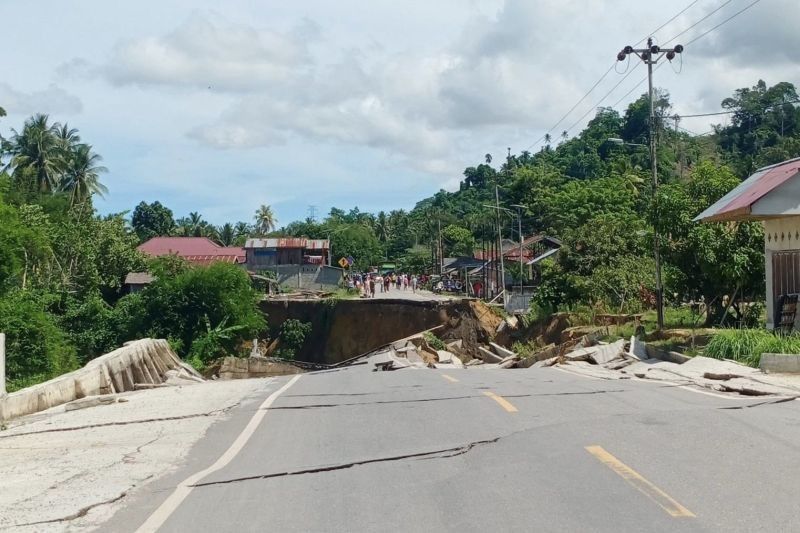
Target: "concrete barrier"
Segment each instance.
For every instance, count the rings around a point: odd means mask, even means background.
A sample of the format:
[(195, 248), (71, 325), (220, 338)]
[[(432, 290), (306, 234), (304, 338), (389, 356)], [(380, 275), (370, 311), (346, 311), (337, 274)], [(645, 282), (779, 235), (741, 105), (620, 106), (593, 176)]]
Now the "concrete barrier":
[(800, 355), (786, 354), (762, 353), (759, 366), (762, 371), (774, 373), (800, 373)]
[(295, 366), (290, 363), (270, 358), (260, 357), (239, 358), (237, 357), (224, 357), (218, 373), (220, 379), (244, 379), (288, 375), (302, 373), (302, 369)]
[(6, 420), (40, 411), (78, 399), (89, 396), (134, 391), (137, 384), (160, 384), (167, 380), (167, 372), (178, 372), (193, 380), (202, 380), (202, 377), (174, 353), (166, 340), (156, 339), (143, 339), (129, 343), (122, 347), (89, 362), (85, 367), (43, 383), (12, 393), (0, 399), (0, 420)]

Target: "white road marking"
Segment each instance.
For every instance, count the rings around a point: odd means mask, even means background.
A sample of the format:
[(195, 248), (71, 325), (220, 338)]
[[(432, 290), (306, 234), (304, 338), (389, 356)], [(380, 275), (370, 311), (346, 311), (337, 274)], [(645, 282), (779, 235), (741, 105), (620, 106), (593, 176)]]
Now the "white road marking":
[(180, 483), (165, 501), (150, 516), (137, 530), (137, 533), (150, 533), (155, 532), (163, 525), (190, 493), (193, 485), (200, 481), (206, 476), (223, 468), (229, 464), (247, 443), (267, 413), (268, 409), (277, 398), (297, 381), (302, 376), (298, 374), (279, 389), (271, 394), (260, 406), (247, 425), (227, 450), (209, 467), (190, 476)]

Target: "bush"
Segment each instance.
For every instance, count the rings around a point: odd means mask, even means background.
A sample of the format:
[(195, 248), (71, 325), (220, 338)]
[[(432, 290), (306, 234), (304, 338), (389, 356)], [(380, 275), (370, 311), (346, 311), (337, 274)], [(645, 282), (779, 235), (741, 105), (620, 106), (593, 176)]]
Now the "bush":
[(279, 334), (279, 338), (281, 342), (281, 346), (275, 356), (286, 359), (293, 359), (297, 350), (302, 348), (306, 340), (307, 336), (311, 333), (312, 327), (310, 323), (301, 321), (296, 319), (287, 319), (281, 326)]
[(14, 390), (43, 381), (76, 369), (79, 365), (75, 348), (69, 341), (68, 337), (59, 327), (53, 315), (48, 313), (41, 297), (30, 292), (20, 291), (13, 291), (0, 300), (0, 330), (6, 334), (6, 348), (7, 352), (6, 369), (10, 390)]
[(215, 263), (209, 266), (173, 270), (174, 276), (165, 272), (151, 285), (139, 292), (122, 298), (115, 309), (115, 319), (120, 340), (128, 340), (138, 337), (168, 338), (183, 358), (193, 352), (193, 345), (197, 340), (208, 336), (210, 332), (224, 330), (226, 335), (215, 335), (213, 343), (220, 348), (209, 349), (209, 339), (196, 349), (202, 351), (204, 359), (209, 357), (208, 353), (235, 352), (236, 346), (244, 340), (252, 337), (265, 328), (264, 316), (257, 307), (258, 295), (251, 285), (247, 275), (239, 266), (223, 263)]
[(443, 341), (433, 333), (429, 331), (425, 331), (423, 335), (424, 338), (430, 347), (436, 350), (447, 350), (447, 347), (444, 341)]
[(730, 329), (721, 331), (712, 337), (705, 349), (704, 356), (720, 359), (730, 359), (754, 367), (758, 367), (762, 353), (777, 353), (800, 354), (800, 335), (790, 335), (784, 336), (775, 334), (766, 330), (758, 329)]

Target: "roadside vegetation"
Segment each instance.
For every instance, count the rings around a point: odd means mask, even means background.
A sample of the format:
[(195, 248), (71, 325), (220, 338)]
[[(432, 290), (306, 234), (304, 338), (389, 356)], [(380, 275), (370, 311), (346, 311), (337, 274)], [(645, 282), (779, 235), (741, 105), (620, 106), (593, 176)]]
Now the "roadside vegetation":
[(704, 350), (703, 355), (718, 359), (730, 359), (754, 367), (758, 367), (762, 353), (791, 354), (800, 354), (800, 335), (780, 335), (761, 329), (723, 329), (715, 333)]
[[(661, 188), (656, 199), (650, 185), (648, 151), (608, 140), (621, 138), (625, 143), (648, 144), (648, 99), (644, 95), (622, 110), (601, 107), (583, 131), (548, 136), (536, 152), (523, 151), (500, 158), (487, 154), (464, 170), (458, 192), (440, 191), (417, 202), (413, 209), (373, 213), (333, 207), (322, 220), (310, 219), (279, 225), (271, 206), (262, 205), (251, 222), (226, 222), (216, 227), (195, 211), (178, 218), (162, 202), (139, 202), (130, 213), (98, 214), (92, 198), (109, 193), (101, 180), (108, 171), (92, 146), (71, 125), (59, 123), (44, 115), (34, 115), (0, 143), (0, 329), (8, 334), (9, 376), (13, 388), (54, 377), (137, 336), (167, 337), (180, 354), (200, 365), (221, 353), (230, 353), (264, 325), (245, 274), (229, 265), (193, 268), (167, 262), (148, 263), (135, 247), (152, 236), (205, 236), (225, 246), (242, 244), (250, 236), (291, 236), (330, 239), (336, 256), (352, 256), (359, 270), (388, 260), (407, 272), (421, 272), (435, 264), (437, 249), (445, 258), (485, 251), (496, 236), (495, 211), (484, 206), (493, 202), (496, 186), (503, 206), (523, 205), (523, 233), (544, 233), (562, 240), (561, 252), (533, 268), (537, 290), (530, 320), (563, 310), (585, 315), (642, 313), (646, 330), (650, 326), (654, 299), (653, 224), (660, 230), (666, 298), (669, 324), (683, 328), (699, 325), (752, 326), (756, 303), (764, 293), (763, 230), (755, 223), (697, 224), (691, 219), (759, 167), (800, 156), (800, 113), (796, 88), (786, 81), (770, 86), (760, 80), (754, 86), (735, 90), (721, 105), (731, 115), (709, 134), (698, 135), (668, 126), (675, 110), (666, 91), (658, 91), (655, 106)], [(151, 271), (158, 281), (138, 294), (125, 295), (122, 285), (127, 272)], [(702, 300), (708, 305), (703, 316), (688, 316), (681, 306)], [(515, 238), (516, 220), (502, 213), (502, 235)], [(723, 296), (738, 294), (734, 305), (723, 304)], [(632, 334), (622, 326), (619, 335)]]

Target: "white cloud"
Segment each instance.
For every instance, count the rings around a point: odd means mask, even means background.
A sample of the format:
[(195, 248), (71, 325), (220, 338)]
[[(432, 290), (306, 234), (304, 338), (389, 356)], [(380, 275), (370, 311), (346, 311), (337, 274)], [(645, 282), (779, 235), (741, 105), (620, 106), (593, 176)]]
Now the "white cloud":
[(4, 83), (0, 83), (0, 104), (8, 114), (23, 115), (30, 115), (36, 113), (43, 113), (54, 114), (58, 113), (71, 114), (81, 113), (83, 107), (80, 99), (55, 85), (51, 85), (42, 90), (27, 92), (21, 92)]
[(312, 22), (305, 21), (293, 31), (287, 34), (260, 28), (228, 23), (219, 16), (196, 13), (169, 34), (160, 37), (152, 36), (123, 42), (116, 46), (110, 60), (100, 71), (113, 83), (120, 85), (166, 85), (234, 91), (244, 91), (267, 88), (278, 82), (289, 79), (311, 61), (306, 43), (314, 40), (318, 30)]

